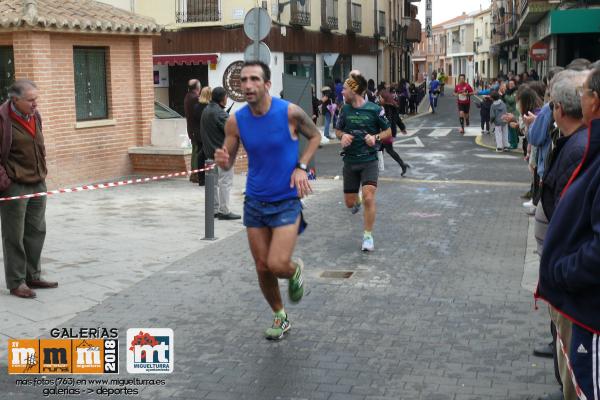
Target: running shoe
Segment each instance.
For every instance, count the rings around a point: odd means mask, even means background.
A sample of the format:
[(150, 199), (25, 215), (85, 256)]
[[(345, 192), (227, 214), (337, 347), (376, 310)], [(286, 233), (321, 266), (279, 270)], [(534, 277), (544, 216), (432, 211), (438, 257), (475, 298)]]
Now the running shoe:
[(362, 247), (362, 251), (373, 251), (374, 249), (374, 241), (372, 236), (364, 236), (363, 239)]
[(304, 293), (303, 274), (304, 265), (301, 259), (297, 258), (298, 259), (292, 261), (296, 268), (295, 272), (292, 278), (289, 279), (288, 284), (288, 295), (291, 302), (295, 303), (299, 302), (302, 298)]
[(357, 201), (351, 209), (351, 213), (353, 214), (357, 214), (360, 211), (362, 203), (362, 196), (359, 192), (358, 196), (358, 200)]
[(287, 315), (283, 318), (277, 315), (274, 316), (272, 327), (267, 329), (265, 332), (266, 339), (271, 340), (279, 340), (283, 338), (284, 334), (290, 330), (291, 326)]

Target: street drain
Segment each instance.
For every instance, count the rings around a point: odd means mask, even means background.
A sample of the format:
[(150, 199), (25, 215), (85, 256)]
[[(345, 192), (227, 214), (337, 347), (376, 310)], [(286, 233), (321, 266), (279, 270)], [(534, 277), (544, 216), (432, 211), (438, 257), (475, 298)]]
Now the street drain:
[(347, 279), (351, 277), (354, 273), (355, 272), (349, 271), (342, 271), (336, 270), (338, 271), (328, 270), (330, 271), (325, 271), (321, 273), (320, 277), (322, 278), (341, 279)]

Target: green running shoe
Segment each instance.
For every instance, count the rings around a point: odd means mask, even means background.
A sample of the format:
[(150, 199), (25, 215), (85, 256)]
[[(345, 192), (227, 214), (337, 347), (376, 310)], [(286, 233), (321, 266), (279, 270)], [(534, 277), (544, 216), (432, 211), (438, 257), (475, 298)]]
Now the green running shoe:
[(302, 299), (304, 292), (303, 277), (303, 273), (304, 265), (301, 259), (297, 258), (298, 259), (292, 261), (295, 266), (296, 266), (296, 270), (293, 277), (289, 279), (288, 286), (288, 292), (289, 298), (292, 303), (297, 303)]
[(291, 326), (286, 313), (285, 319), (277, 315), (274, 316), (274, 320), (271, 328), (269, 328), (265, 331), (265, 335), (266, 339), (271, 340), (279, 340), (283, 338), (284, 334), (290, 330)]

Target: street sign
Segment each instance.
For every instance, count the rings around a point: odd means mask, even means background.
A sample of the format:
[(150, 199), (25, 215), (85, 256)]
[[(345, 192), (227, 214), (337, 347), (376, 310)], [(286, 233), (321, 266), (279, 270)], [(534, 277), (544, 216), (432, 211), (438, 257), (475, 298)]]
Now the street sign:
[(425, 30), (428, 38), (432, 36), (432, 0), (426, 0), (425, 5)]
[(537, 62), (544, 61), (548, 59), (549, 51), (549, 46), (545, 42), (539, 41), (541, 42), (537, 42), (532, 46), (530, 52), (531, 59)]
[(270, 50), (266, 44), (262, 42), (255, 41), (246, 48), (244, 52), (244, 61), (252, 61), (257, 60), (269, 65), (271, 58), (271, 54)]
[(254, 41), (260, 41), (264, 39), (268, 34), (270, 30), (271, 26), (271, 19), (267, 11), (263, 8), (257, 7), (253, 7), (246, 15), (244, 21), (244, 31), (247, 37)]

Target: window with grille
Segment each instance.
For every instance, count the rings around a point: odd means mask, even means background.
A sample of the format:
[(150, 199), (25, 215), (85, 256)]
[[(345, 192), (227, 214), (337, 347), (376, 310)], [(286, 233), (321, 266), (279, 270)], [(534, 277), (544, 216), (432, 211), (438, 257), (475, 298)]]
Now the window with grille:
[(3, 103), (8, 97), (7, 91), (9, 86), (14, 82), (14, 63), (13, 48), (9, 46), (0, 46), (0, 103)]
[(378, 11), (378, 31), (377, 33), (381, 36), (385, 36), (386, 32), (385, 26), (386, 28), (385, 19), (385, 11)]
[(76, 48), (74, 50), (74, 71), (76, 106), (76, 115), (77, 121), (108, 119), (107, 88), (106, 57), (107, 50), (104, 48)]
[(351, 18), (352, 30), (355, 32), (361, 32), (362, 28), (362, 9), (361, 5), (356, 3), (352, 3), (351, 6)]

